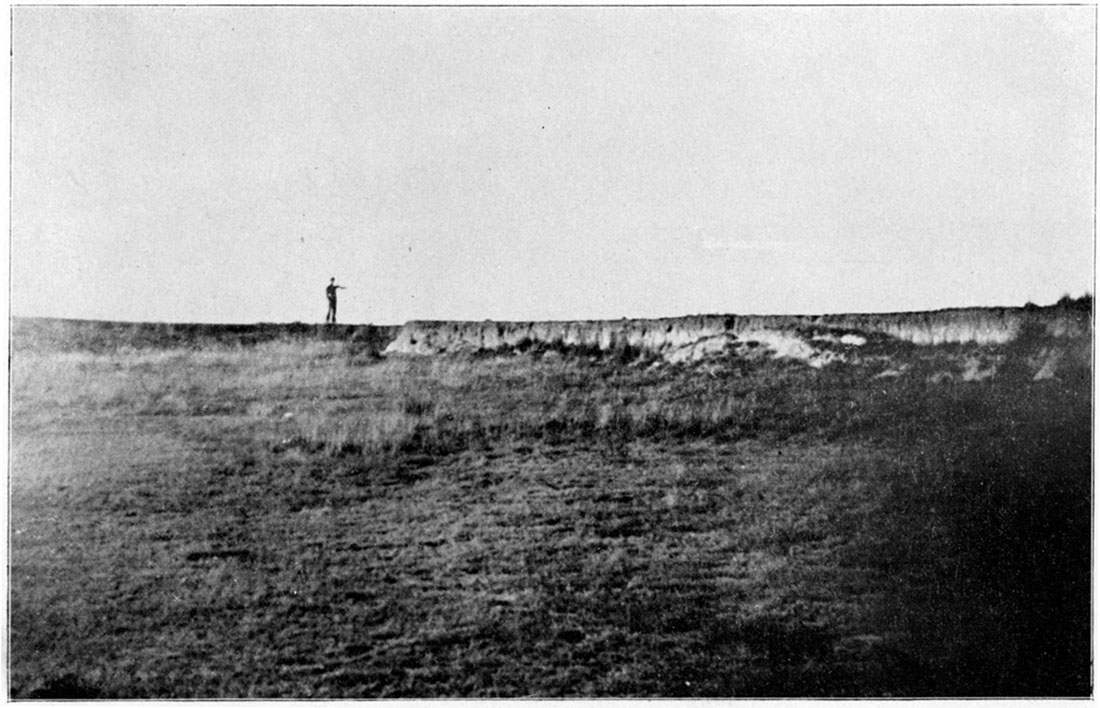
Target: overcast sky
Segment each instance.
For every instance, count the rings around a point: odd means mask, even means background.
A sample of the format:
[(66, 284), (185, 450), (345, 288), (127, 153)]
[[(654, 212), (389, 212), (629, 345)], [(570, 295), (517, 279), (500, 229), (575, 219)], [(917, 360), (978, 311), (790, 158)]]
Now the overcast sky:
[(14, 315), (185, 322), (322, 321), (329, 277), (341, 282), (340, 321), (398, 323), (408, 319), (564, 319), (668, 316), (697, 313), (810, 313), (915, 310), (956, 306), (1043, 303), (1093, 290), (1096, 7), (980, 7), (467, 8), (213, 7), (16, 7), (13, 11), (11, 307)]

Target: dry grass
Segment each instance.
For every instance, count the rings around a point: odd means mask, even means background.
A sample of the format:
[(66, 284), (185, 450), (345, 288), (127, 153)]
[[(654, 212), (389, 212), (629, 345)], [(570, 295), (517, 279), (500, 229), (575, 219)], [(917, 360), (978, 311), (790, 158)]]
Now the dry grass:
[[(921, 375), (874, 380), (875, 367), (830, 366), (818, 372), (796, 363), (730, 361), (698, 368), (629, 366), (613, 358), (515, 356), (379, 360), (341, 341), (184, 348), (19, 354), (12, 362), (11, 580), (11, 689), (15, 697), (376, 697), (380, 696), (1085, 695), (1089, 692), (1090, 371), (1080, 370), (1046, 383), (1008, 376), (981, 383), (932, 385)], [(907, 349), (889, 353), (919, 371), (928, 363)]]

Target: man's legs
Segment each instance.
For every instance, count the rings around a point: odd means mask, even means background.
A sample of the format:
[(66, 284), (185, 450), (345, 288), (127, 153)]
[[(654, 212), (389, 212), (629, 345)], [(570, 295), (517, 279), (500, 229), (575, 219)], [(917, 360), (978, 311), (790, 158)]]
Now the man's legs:
[(326, 316), (326, 323), (336, 324), (336, 302), (331, 300), (330, 299), (329, 305), (328, 312)]

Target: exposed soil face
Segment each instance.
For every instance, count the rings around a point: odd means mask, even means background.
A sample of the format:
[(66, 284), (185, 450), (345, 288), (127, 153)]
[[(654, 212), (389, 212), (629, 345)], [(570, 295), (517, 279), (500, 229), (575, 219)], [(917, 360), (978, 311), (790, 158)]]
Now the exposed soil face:
[(920, 346), (877, 335), (806, 330), (799, 339), (839, 357), (819, 367), (746, 343), (677, 366), (633, 353), (538, 345), (467, 356), (378, 358), (378, 345), (295, 334), (247, 345), (214, 341), (117, 346), (102, 332), (77, 345), (13, 346), (10, 529), (10, 687), (17, 698), (654, 696), (1086, 696), (1090, 686), (1091, 363), (1044, 329), (1001, 345)]
[(962, 344), (1005, 345), (1027, 332), (1058, 339), (1087, 339), (1091, 330), (1091, 305), (1082, 308), (1073, 300), (1048, 308), (972, 308), (910, 313), (785, 316), (708, 315), (658, 319), (628, 319), (609, 321), (539, 322), (444, 322), (414, 321), (405, 324), (385, 350), (392, 354), (428, 354), (489, 351), (535, 346), (590, 349), (604, 352), (628, 350), (658, 356), (673, 362), (695, 361), (735, 347), (741, 343), (763, 343), (784, 354), (796, 347), (795, 357), (815, 361), (821, 358), (810, 340), (828, 338), (835, 340), (884, 336), (895, 340), (922, 345)]

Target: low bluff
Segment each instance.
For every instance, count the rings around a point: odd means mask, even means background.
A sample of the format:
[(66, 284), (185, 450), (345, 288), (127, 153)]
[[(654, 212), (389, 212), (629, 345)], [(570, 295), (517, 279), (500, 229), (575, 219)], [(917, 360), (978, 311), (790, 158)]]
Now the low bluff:
[[(399, 355), (524, 351), (606, 353), (677, 363), (698, 361), (712, 356), (737, 355), (751, 358), (767, 355), (800, 359), (817, 368), (836, 361), (856, 361), (876, 352), (880, 344), (938, 345), (973, 344), (989, 350), (994, 358), (1005, 358), (992, 350), (1023, 342), (1014, 356), (1028, 350), (1038, 374), (1054, 369), (1041, 362), (1070, 357), (1091, 368), (1092, 298), (1088, 297), (1047, 307), (1001, 308), (968, 308), (906, 313), (787, 316), (702, 315), (673, 318), (546, 322), (499, 322), (411, 321), (402, 326), (289, 324), (202, 324), (138, 323), (42, 318), (13, 318), (11, 322), (10, 351), (111, 351), (123, 348), (199, 348), (210, 345), (246, 346), (272, 341), (304, 341), (331, 340), (348, 342), (357, 351)], [(966, 376), (981, 376), (990, 369), (979, 366)]]
[(670, 318), (548, 322), (497, 322), (411, 321), (404, 325), (383, 353), (421, 355), (465, 352), (469, 353), (535, 347), (613, 351), (631, 350), (655, 356), (670, 362), (689, 362), (749, 345), (769, 347), (776, 355), (798, 357), (818, 367), (843, 357), (832, 344), (860, 347), (870, 338), (889, 338), (918, 345), (964, 344), (997, 345), (1010, 343), (1025, 335), (1091, 345), (1091, 298), (1048, 307), (1004, 308), (967, 308), (905, 313), (818, 315), (808, 316), (704, 315)]

